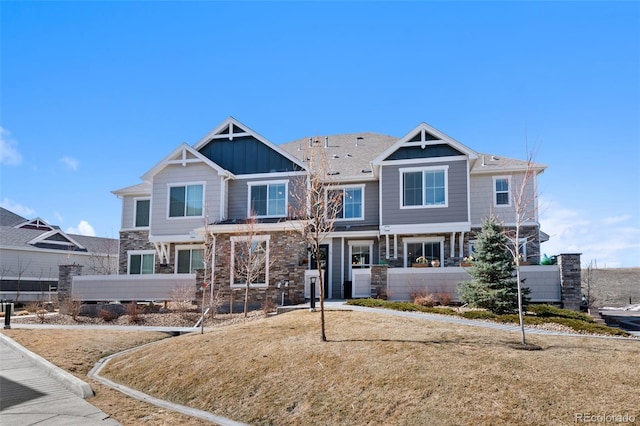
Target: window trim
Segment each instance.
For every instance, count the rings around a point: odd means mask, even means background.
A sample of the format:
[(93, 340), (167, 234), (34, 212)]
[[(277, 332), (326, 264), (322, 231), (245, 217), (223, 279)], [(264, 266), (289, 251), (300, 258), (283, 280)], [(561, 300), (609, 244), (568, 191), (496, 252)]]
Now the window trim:
[(251, 241), (266, 242), (265, 267), (265, 283), (256, 283), (250, 284), (249, 288), (267, 288), (269, 281), (269, 271), (270, 241), (271, 235), (257, 235), (252, 237), (246, 236), (234, 236), (230, 237), (230, 242), (231, 246), (230, 251), (231, 258), (230, 262), (230, 288), (245, 288), (245, 284), (235, 284), (235, 242), (247, 242), (251, 237)]
[[(175, 262), (174, 263), (174, 273), (178, 275), (178, 263), (179, 257), (178, 255), (179, 251), (183, 251), (190, 250), (189, 270), (191, 270), (192, 266), (193, 259), (192, 255), (193, 250), (203, 250), (203, 262), (204, 264), (205, 249), (205, 245), (198, 245), (190, 244), (188, 245), (176, 245), (174, 251)], [(187, 272), (190, 274), (195, 272)]]
[[(199, 182), (191, 182), (173, 183), (167, 184), (167, 201), (166, 203), (167, 207), (166, 214), (167, 220), (185, 220), (203, 218), (205, 213), (204, 209), (206, 196), (206, 181), (201, 181)], [(187, 216), (185, 210), (185, 215), (181, 216), (170, 216), (171, 202), (171, 189), (178, 187), (184, 187), (185, 189), (190, 186), (202, 186), (202, 204), (200, 207), (201, 211), (200, 215), (195, 215)], [(185, 209), (186, 207), (186, 198), (185, 200)], [(186, 196), (186, 189), (185, 191), (185, 198)]]
[[(248, 189), (247, 192), (247, 218), (279, 218), (288, 216), (289, 196), (289, 180), (285, 179), (283, 180), (273, 180), (259, 181), (247, 182)], [(268, 196), (269, 190), (269, 185), (279, 185), (284, 183), (285, 187), (285, 209), (284, 214), (280, 215), (252, 215), (251, 202), (251, 195), (252, 187), (257, 186), (267, 186), (267, 207), (266, 209), (268, 214), (269, 208), (269, 200)]]
[(412, 243), (431, 243), (436, 242), (440, 244), (440, 264), (444, 266), (444, 250), (445, 236), (432, 236), (428, 237), (412, 237), (403, 239), (403, 256), (404, 268), (409, 268), (408, 257), (407, 244)]
[[(399, 208), (402, 210), (433, 208), (447, 208), (449, 199), (448, 192), (448, 177), (449, 165), (440, 165), (436, 166), (429, 166), (415, 167), (399, 168)], [(424, 172), (430, 171), (444, 171), (444, 204), (425, 204), (426, 200), (424, 192), (427, 188), (424, 186), (425, 176)], [(422, 172), (422, 182), (423, 200), (421, 205), (404, 205), (404, 177), (405, 173), (413, 173), (416, 172)]]
[[(502, 176), (493, 176), (492, 179), (493, 206), (498, 208), (505, 207), (511, 207), (511, 176), (507, 175)], [(497, 197), (498, 193), (505, 193), (505, 191), (498, 192), (496, 186), (498, 180), (507, 180), (508, 189), (506, 190), (508, 200), (508, 204), (497, 204)]]
[(334, 185), (330, 186), (325, 189), (325, 206), (328, 206), (328, 195), (329, 191), (333, 191), (342, 190), (343, 194), (342, 199), (342, 205), (343, 217), (344, 215), (344, 207), (345, 191), (348, 189), (361, 189), (361, 216), (357, 217), (349, 218), (340, 218), (336, 217), (335, 220), (338, 221), (361, 221), (365, 219), (365, 184), (360, 184), (350, 185), (346, 184), (344, 185)]
[(352, 280), (353, 262), (352, 264), (353, 248), (355, 246), (362, 247), (369, 246), (369, 263), (364, 265), (360, 268), (355, 269), (370, 269), (373, 264), (372, 262), (373, 256), (373, 252), (374, 240), (348, 240), (349, 252), (349, 257), (348, 280), (350, 281)]
[[(140, 229), (146, 229), (150, 227), (151, 221), (151, 198), (149, 197), (136, 197), (132, 200), (134, 201), (133, 224), (133, 228)], [(137, 226), (138, 201), (149, 201), (149, 224), (145, 226)]]
[[(127, 252), (127, 275), (151, 275), (155, 274), (156, 254), (155, 250), (131, 250)], [(131, 274), (131, 256), (140, 254), (141, 256), (148, 255), (153, 255), (153, 269), (151, 274), (143, 274), (141, 266), (141, 274)], [(142, 257), (141, 261), (144, 259)]]

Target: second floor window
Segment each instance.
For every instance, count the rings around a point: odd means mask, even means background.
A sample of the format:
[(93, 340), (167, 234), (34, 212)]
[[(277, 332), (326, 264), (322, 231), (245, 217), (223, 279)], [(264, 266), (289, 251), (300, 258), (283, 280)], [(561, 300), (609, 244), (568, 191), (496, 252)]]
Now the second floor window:
[(150, 207), (150, 199), (137, 199), (135, 206), (135, 227), (149, 227)]
[(336, 219), (364, 219), (363, 203), (363, 187), (345, 187), (343, 188), (334, 188), (327, 191), (328, 200), (326, 205), (330, 205), (333, 201), (337, 203)]
[(185, 217), (202, 216), (203, 212), (203, 184), (193, 184), (195, 185), (173, 186), (169, 189), (170, 194), (169, 207), (169, 217)]
[(287, 184), (284, 182), (278, 182), (274, 183), (270, 183), (250, 184), (249, 189), (249, 216), (262, 217), (284, 217), (287, 213)]
[(510, 205), (509, 188), (509, 179), (506, 177), (502, 177), (498, 178), (494, 178), (495, 197), (494, 201), (496, 206), (506, 206)]
[(447, 207), (447, 168), (439, 167), (426, 167), (428, 168), (416, 169), (413, 168), (401, 170), (401, 175), (402, 195), (401, 206), (406, 208), (417, 207)]

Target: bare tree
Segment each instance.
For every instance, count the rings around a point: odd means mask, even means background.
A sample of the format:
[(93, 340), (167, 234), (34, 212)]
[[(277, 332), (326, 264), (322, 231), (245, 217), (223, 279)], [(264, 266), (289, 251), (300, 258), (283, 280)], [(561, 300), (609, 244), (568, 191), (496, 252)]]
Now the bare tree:
[(584, 296), (584, 303), (586, 304), (587, 312), (591, 315), (591, 309), (595, 306), (596, 298), (592, 290), (592, 286), (595, 282), (595, 275), (594, 270), (597, 269), (597, 264), (595, 260), (591, 260), (588, 265), (583, 271), (582, 276), (582, 283), (585, 290)]
[[(117, 239), (107, 238), (101, 238), (96, 241), (96, 246), (88, 258), (86, 265), (90, 274), (101, 275), (112, 275), (117, 273), (118, 246), (119, 242)], [(68, 263), (70, 261), (71, 252), (68, 255)]]
[(294, 226), (308, 246), (312, 255), (316, 260), (316, 266), (318, 274), (321, 321), (321, 340), (326, 342), (324, 302), (324, 276), (320, 260), (321, 254), (321, 246), (327, 236), (334, 228), (335, 222), (341, 213), (342, 205), (342, 192), (331, 190), (332, 178), (333, 174), (327, 157), (321, 144), (312, 142), (305, 152), (305, 159), (307, 163), (306, 174), (306, 181), (295, 188), (293, 197), (297, 202), (295, 217), (298, 221), (293, 221)]
[(534, 181), (540, 166), (533, 162), (533, 153), (529, 152), (528, 155), (525, 168), (523, 172), (512, 175), (513, 179), (510, 186), (509, 191), (511, 199), (511, 214), (513, 214), (514, 222), (513, 228), (505, 230), (505, 234), (509, 242), (507, 246), (513, 257), (516, 271), (517, 286), (518, 294), (518, 311), (522, 345), (526, 345), (526, 338), (524, 324), (523, 293), (521, 271), (521, 264), (525, 260), (521, 255), (522, 248), (533, 238), (529, 236), (522, 237), (522, 228), (525, 223), (533, 222), (537, 222), (537, 195)]
[(16, 270), (17, 274), (16, 275), (16, 292), (15, 290), (16, 296), (15, 301), (18, 302), (20, 297), (22, 281), (22, 277), (29, 268), (32, 262), (32, 260), (25, 261), (23, 258), (19, 257), (17, 261)]
[(261, 235), (255, 218), (255, 214), (251, 214), (244, 225), (242, 235), (232, 236), (231, 241), (232, 246), (230, 263), (232, 267), (233, 278), (231, 283), (242, 283), (244, 286), (244, 316), (247, 317), (248, 313), (249, 291), (257, 284), (268, 284), (268, 271), (275, 261), (274, 257), (270, 257), (269, 246), (269, 235)]

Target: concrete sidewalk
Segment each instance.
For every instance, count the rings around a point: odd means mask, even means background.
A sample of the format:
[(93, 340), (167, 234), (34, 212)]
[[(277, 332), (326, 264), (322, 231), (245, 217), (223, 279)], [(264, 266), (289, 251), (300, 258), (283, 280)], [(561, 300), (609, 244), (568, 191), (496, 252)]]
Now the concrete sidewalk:
[(0, 333), (0, 425), (34, 425), (69, 426), (80, 425), (84, 426), (105, 425), (113, 426), (120, 424), (82, 398), (94, 395), (89, 385), (76, 377), (62, 370), (18, 344), (8, 337)]

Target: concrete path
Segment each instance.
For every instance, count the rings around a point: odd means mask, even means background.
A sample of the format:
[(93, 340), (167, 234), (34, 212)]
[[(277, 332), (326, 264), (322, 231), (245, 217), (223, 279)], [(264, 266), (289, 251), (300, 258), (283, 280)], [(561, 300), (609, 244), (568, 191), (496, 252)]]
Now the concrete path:
[(64, 426), (93, 426), (102, 425), (113, 426), (119, 423), (82, 398), (94, 395), (89, 385), (24, 348), (0, 332), (0, 425), (31, 425)]

